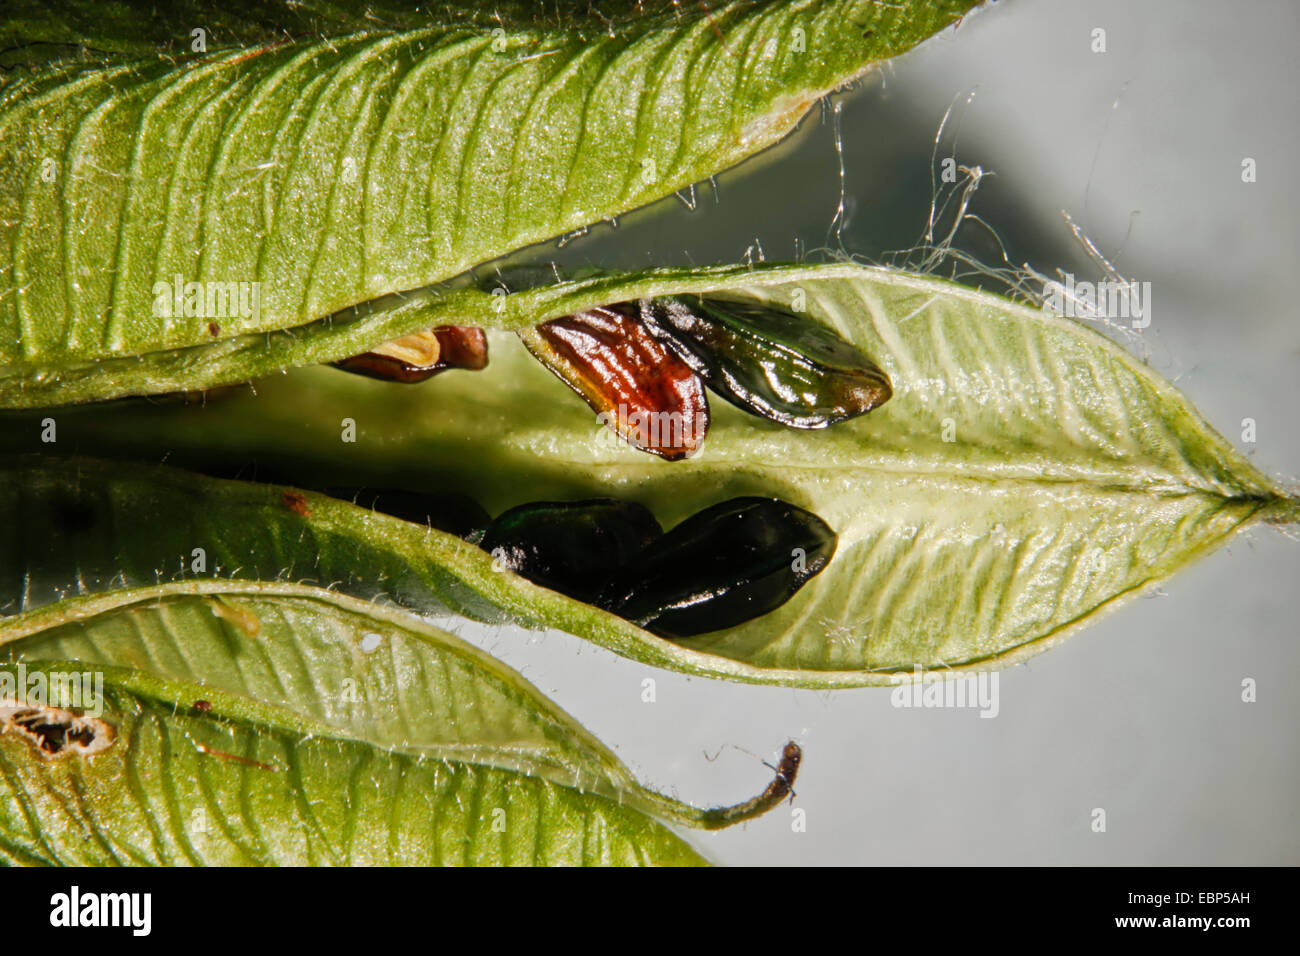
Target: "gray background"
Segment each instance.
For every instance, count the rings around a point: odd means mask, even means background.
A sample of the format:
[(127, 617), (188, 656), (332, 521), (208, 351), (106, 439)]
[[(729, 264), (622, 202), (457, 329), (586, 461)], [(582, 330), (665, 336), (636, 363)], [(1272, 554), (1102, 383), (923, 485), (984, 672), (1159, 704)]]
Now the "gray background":
[[(690, 838), (719, 863), (950, 864), (1271, 864), (1300, 862), (1300, 768), (1296, 743), (1300, 547), (1294, 537), (1260, 527), (1175, 578), (1161, 593), (1131, 603), (1053, 651), (1001, 674), (1001, 713), (984, 720), (973, 710), (895, 710), (887, 689), (823, 692), (742, 686), (685, 677), (630, 662), (570, 636), (464, 626), (459, 632), (517, 668), (619, 753), (643, 781), (697, 804), (733, 803), (762, 789), (779, 745), (793, 736), (806, 750), (795, 805), (806, 811), (807, 832), (793, 832), (787, 806), (743, 827)], [(1124, 274), (1153, 283), (1153, 322), (1135, 349), (1186, 392), (1213, 424), (1267, 472), (1294, 483), (1300, 464), (1300, 325), (1286, 297), (1300, 265), (1295, 164), (1300, 8), (1293, 2), (1003, 0), (841, 96), (845, 182), (851, 216), (841, 236), (845, 250), (877, 261), (917, 240), (930, 203), (930, 149), (941, 118), (952, 101), (957, 161), (996, 172), (978, 192), (973, 208), (1000, 233), (1015, 262), (1097, 278), (1059, 215), (1065, 208)], [(699, 190), (695, 212), (673, 198), (542, 256), (611, 266), (737, 261), (757, 239), (770, 261), (824, 245), (841, 190), (832, 124), (816, 111), (790, 141)], [(973, 229), (963, 245), (987, 259), (994, 249)], [(1258, 182), (1241, 182), (1242, 157), (1258, 161)], [(1258, 702), (1240, 701), (1245, 677), (1258, 680)], [(1257, 421), (1258, 443), (1242, 443), (1241, 420)], [(1107, 810), (1107, 833), (1091, 831), (1091, 810)], [(1095, 27), (1107, 30), (1107, 53), (1089, 49)], [(656, 680), (657, 702), (641, 703), (642, 680)]]

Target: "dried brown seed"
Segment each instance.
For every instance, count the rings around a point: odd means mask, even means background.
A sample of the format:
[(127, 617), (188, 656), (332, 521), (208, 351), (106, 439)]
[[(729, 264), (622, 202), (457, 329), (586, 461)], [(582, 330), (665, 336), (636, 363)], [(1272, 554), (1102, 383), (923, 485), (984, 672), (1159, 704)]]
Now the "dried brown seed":
[(410, 334), (385, 343), (368, 352), (335, 362), (335, 367), (370, 377), (406, 383), (422, 382), (442, 371), (453, 368), (480, 370), (487, 366), (487, 339), (482, 328), (448, 325)]

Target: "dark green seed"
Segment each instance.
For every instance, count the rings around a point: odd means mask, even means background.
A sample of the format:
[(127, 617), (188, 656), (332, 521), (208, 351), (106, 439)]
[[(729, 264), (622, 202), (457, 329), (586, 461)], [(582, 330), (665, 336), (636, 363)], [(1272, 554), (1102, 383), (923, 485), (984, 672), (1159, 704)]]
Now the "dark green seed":
[(651, 512), (639, 504), (604, 498), (565, 502), (534, 502), (508, 510), (493, 521), (479, 544), (506, 567), (540, 585), (591, 604), (612, 575), (663, 533)]
[(715, 393), (746, 411), (799, 429), (821, 428), (865, 413), (887, 401), (893, 393), (888, 377), (867, 355), (829, 329), (809, 319), (771, 305), (694, 296), (643, 300), (640, 307), (643, 324), (675, 350)]
[(785, 603), (831, 560), (838, 540), (834, 531), (815, 514), (775, 498), (743, 497), (719, 503), (681, 522), (645, 549), (601, 593), (599, 605), (663, 637), (680, 638), (732, 627), (766, 614)]

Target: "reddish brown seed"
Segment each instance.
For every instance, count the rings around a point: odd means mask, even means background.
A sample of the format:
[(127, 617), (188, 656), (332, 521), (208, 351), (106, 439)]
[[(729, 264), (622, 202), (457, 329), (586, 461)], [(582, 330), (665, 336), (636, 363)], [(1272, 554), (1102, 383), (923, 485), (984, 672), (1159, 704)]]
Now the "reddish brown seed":
[(406, 383), (421, 382), (449, 368), (480, 370), (487, 366), (487, 339), (482, 328), (446, 325), (400, 337), (365, 353), (335, 362), (335, 367), (370, 377)]
[(673, 351), (650, 334), (639, 319), (617, 308), (603, 307), (554, 320), (520, 333), (532, 353), (588, 402), (601, 421), (634, 446), (671, 461), (686, 458), (701, 448), (709, 422), (709, 407), (702, 379)]
[(438, 327), (433, 330), (441, 349), (440, 363), (446, 367), (470, 370), (481, 370), (486, 367), (488, 359), (486, 334), (482, 328), (446, 325)]

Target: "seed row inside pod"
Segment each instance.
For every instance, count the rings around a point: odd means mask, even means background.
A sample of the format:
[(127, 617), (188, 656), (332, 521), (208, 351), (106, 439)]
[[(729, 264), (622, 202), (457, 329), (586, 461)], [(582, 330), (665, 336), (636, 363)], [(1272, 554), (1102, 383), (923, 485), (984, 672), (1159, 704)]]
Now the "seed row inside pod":
[(838, 536), (819, 516), (778, 498), (753, 496), (730, 499), (703, 509), (665, 532), (653, 514), (641, 504), (609, 498), (532, 502), (513, 507), (491, 520), (479, 505), (461, 495), (443, 495), (383, 490), (330, 488), (326, 492), (396, 516), (460, 535), (491, 554), (500, 565), (539, 585), (602, 608), (665, 638), (683, 638), (736, 626), (766, 614), (783, 605), (828, 565), (836, 550)]
[[(709, 427), (710, 413), (706, 387), (746, 412), (796, 429), (820, 429), (866, 413), (888, 401), (893, 392), (888, 376), (869, 356), (825, 326), (772, 304), (701, 296), (651, 298), (593, 308), (521, 330), (518, 335), (533, 356), (585, 400), (597, 414), (597, 420), (637, 448), (670, 461), (688, 458), (701, 448)], [(484, 331), (475, 327), (442, 326), (388, 342), (369, 352), (334, 363), (348, 371), (403, 382), (418, 382), (448, 368), (482, 369), (488, 361)]]
[(709, 415), (705, 386), (746, 412), (798, 429), (819, 429), (870, 412), (892, 396), (890, 379), (867, 355), (826, 327), (771, 304), (695, 296), (650, 299), (607, 306), (557, 319), (518, 333), (534, 356), (589, 403), (601, 421), (635, 446), (671, 461), (696, 453), (706, 435)]
[(775, 497), (740, 497), (709, 506), (664, 533), (653, 515), (642, 505), (605, 498), (566, 502), (534, 502), (508, 510), (490, 523), (479, 545), (503, 565), (534, 582), (609, 611), (665, 638), (683, 638), (733, 627), (766, 614), (783, 605), (830, 562), (837, 545), (837, 534), (817, 515)]

